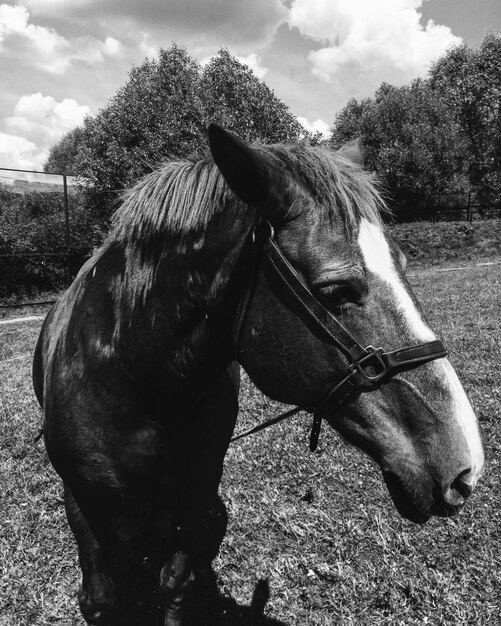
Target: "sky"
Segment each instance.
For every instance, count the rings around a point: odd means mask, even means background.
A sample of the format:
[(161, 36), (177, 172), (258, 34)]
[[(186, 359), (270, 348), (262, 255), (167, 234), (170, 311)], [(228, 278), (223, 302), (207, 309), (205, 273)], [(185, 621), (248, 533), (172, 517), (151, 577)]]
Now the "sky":
[(402, 85), (425, 75), (431, 63), (452, 46), (463, 42), (477, 46), (486, 32), (501, 29), (501, 0), (251, 0), (13, 0), (5, 2), (0, 1), (0, 167), (40, 169), (47, 157), (49, 148), (69, 130), (82, 123), (86, 115), (97, 113), (125, 82), (131, 67), (157, 55), (160, 48), (168, 48), (173, 41), (185, 47), (192, 57), (204, 63), (223, 46), (254, 70), (290, 108), (307, 129), (328, 133), (336, 114), (351, 97), (360, 98), (372, 95), (382, 81)]

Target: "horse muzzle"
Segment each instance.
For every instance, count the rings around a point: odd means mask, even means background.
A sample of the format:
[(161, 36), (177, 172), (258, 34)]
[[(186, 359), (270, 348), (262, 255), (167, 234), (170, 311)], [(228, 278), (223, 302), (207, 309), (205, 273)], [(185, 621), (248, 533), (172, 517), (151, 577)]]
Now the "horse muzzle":
[[(446, 517), (453, 517), (459, 513), (473, 491), (473, 484), (469, 482), (470, 470), (466, 469), (461, 472), (448, 484), (441, 486), (437, 484), (432, 489), (417, 489), (415, 480), (412, 485), (392, 471), (383, 470), (383, 477), (393, 502), (399, 513), (405, 518), (415, 523), (424, 524), (431, 516)], [(426, 481), (421, 481), (421, 484), (426, 484)]]

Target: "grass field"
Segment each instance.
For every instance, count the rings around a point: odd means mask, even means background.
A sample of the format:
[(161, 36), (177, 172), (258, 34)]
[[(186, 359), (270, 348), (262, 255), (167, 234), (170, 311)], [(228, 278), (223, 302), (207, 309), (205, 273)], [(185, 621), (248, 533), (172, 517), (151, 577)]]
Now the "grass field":
[[(196, 624), (289, 626), (310, 625), (501, 625), (501, 383), (500, 374), (501, 334), (501, 265), (493, 265), (456, 272), (438, 272), (421, 268), (411, 279), (435, 329), (445, 338), (455, 365), (481, 421), (487, 456), (486, 474), (460, 517), (448, 520), (434, 519), (421, 528), (401, 519), (394, 509), (378, 472), (371, 463), (324, 428), (316, 454), (307, 451), (309, 419), (301, 416), (230, 447), (220, 493), (228, 515), (227, 531), (213, 564), (219, 592), (217, 610), (207, 619), (199, 617)], [(40, 425), (40, 416), (30, 383), (31, 354), (41, 324), (37, 322), (0, 326), (0, 626), (82, 625), (75, 597), (79, 579), (76, 551), (65, 518), (60, 485), (46, 458), (42, 443), (33, 443)], [(245, 381), (238, 428), (245, 428), (277, 409)], [(136, 626), (154, 626), (147, 621)]]

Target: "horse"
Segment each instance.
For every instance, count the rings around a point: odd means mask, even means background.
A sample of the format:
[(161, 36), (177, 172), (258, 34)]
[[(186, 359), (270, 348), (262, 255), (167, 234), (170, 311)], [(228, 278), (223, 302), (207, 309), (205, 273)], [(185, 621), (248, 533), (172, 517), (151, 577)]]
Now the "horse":
[(159, 587), (166, 626), (186, 624), (186, 605), (194, 584), (193, 547), (204, 514), (218, 490), (224, 459), (237, 420), (240, 364), (260, 390), (273, 399), (313, 412), (312, 449), (317, 442), (322, 419), (378, 464), (395, 506), (404, 518), (423, 524), (432, 516), (457, 515), (483, 472), (484, 452), (477, 419), (441, 342), (432, 331), (406, 278), (404, 256), (384, 228), (384, 202), (369, 174), (328, 148), (303, 144), (251, 145), (213, 123), (208, 130), (209, 150), (204, 158), (168, 162), (126, 192), (104, 245), (83, 266), (75, 280), (47, 314), (35, 350), (33, 370), (34, 389), (43, 411), (43, 435), (49, 459), (63, 483), (67, 518), (78, 547), (82, 581), (78, 596), (81, 611), (88, 624), (108, 624), (115, 609), (117, 586), (111, 563), (117, 550), (143, 533), (161, 537), (167, 547), (159, 568)]

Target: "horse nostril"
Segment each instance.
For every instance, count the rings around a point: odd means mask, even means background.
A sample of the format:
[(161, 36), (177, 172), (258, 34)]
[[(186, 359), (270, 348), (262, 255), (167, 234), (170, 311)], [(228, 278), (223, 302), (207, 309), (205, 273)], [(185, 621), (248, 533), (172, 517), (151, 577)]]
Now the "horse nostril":
[(467, 469), (457, 476), (455, 480), (451, 484), (451, 489), (455, 489), (465, 500), (472, 494), (473, 488), (471, 484), (466, 481), (466, 479), (470, 473), (470, 469)]
[(446, 489), (444, 493), (444, 501), (449, 505), (454, 507), (463, 505), (467, 498), (471, 495), (473, 488), (471, 484), (467, 482), (467, 479), (470, 474), (470, 469), (466, 469), (458, 475)]

